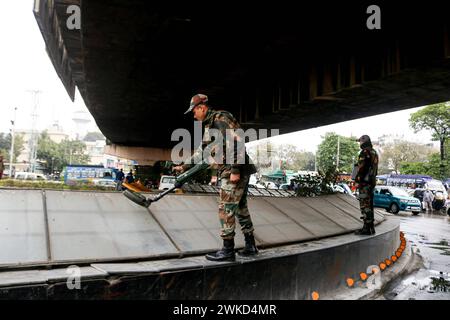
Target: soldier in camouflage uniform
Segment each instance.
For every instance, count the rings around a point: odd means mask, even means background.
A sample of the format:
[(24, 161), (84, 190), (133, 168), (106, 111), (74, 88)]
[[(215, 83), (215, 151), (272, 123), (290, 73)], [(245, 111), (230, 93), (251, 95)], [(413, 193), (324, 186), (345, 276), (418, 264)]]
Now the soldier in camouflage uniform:
[(358, 158), (358, 169), (355, 180), (358, 185), (360, 206), (361, 211), (364, 222), (363, 228), (355, 232), (357, 235), (370, 235), (375, 234), (374, 221), (373, 190), (376, 184), (376, 179), (378, 167), (378, 153), (374, 150), (369, 136), (363, 135), (357, 140), (360, 144), (361, 151)]
[[(231, 261), (235, 260), (234, 244), (235, 228), (235, 221), (237, 216), (245, 237), (245, 248), (238, 253), (242, 255), (253, 255), (258, 253), (253, 234), (254, 229), (247, 204), (247, 195), (250, 175), (256, 172), (256, 168), (249, 158), (244, 148), (238, 148), (238, 142), (243, 140), (238, 135), (234, 134), (231, 137), (233, 141), (227, 139), (227, 129), (239, 129), (240, 125), (230, 112), (224, 111), (217, 111), (209, 108), (207, 95), (198, 94), (192, 97), (189, 108), (185, 113), (193, 112), (196, 120), (201, 121), (205, 129), (201, 146), (194, 154), (181, 165), (174, 168), (177, 171), (184, 171), (190, 168), (193, 163), (198, 163), (201, 159), (206, 148), (212, 145), (212, 140), (209, 133), (215, 129), (220, 131), (222, 139), (221, 161), (214, 166), (212, 182), (216, 182), (219, 176), (221, 184), (219, 207), (219, 218), (221, 226), (221, 236), (223, 240), (223, 248), (215, 253), (207, 254), (206, 259), (214, 261)], [(232, 163), (227, 163), (227, 152), (230, 152), (230, 142), (234, 145), (233, 152)], [(211, 152), (214, 156), (215, 151)], [(244, 161), (237, 161), (241, 159)]]

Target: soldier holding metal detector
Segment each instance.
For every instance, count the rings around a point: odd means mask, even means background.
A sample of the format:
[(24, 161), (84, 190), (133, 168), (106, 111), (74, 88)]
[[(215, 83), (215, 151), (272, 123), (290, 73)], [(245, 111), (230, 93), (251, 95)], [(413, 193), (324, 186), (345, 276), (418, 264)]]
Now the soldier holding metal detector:
[(210, 167), (214, 167), (212, 181), (213, 183), (220, 179), (221, 185), (219, 207), (219, 218), (221, 225), (221, 236), (223, 240), (223, 248), (215, 253), (206, 254), (206, 259), (214, 261), (235, 261), (234, 239), (235, 233), (235, 220), (237, 216), (245, 237), (245, 248), (238, 253), (244, 255), (253, 255), (258, 253), (253, 233), (254, 229), (247, 204), (247, 195), (250, 176), (256, 172), (256, 168), (252, 163), (245, 150), (244, 140), (234, 132), (241, 127), (232, 114), (226, 111), (217, 111), (209, 108), (207, 95), (198, 94), (192, 97), (189, 108), (185, 113), (193, 112), (195, 120), (202, 121), (205, 130), (201, 145), (189, 159), (185, 160), (184, 164), (173, 167), (173, 170), (183, 174), (177, 176), (174, 187), (163, 192), (154, 198), (146, 198), (141, 194), (128, 191), (124, 193), (130, 200), (147, 207), (153, 202), (157, 201), (176, 188), (180, 188), (184, 183), (190, 180), (196, 175), (210, 166), (212, 157), (214, 161)]
[[(185, 113), (193, 112), (195, 120), (202, 121), (205, 131), (201, 147), (182, 165), (173, 168), (177, 171), (184, 171), (191, 167), (193, 162), (201, 157), (207, 149), (215, 144), (219, 148), (212, 151), (212, 155), (220, 155), (213, 174), (212, 183), (219, 178), (221, 182), (219, 209), (219, 218), (221, 225), (221, 236), (223, 240), (223, 248), (217, 252), (205, 255), (208, 260), (219, 261), (231, 261), (235, 259), (234, 245), (235, 227), (235, 218), (237, 217), (245, 237), (245, 248), (238, 253), (245, 255), (253, 255), (258, 253), (253, 234), (254, 229), (247, 204), (247, 195), (250, 175), (256, 172), (256, 168), (251, 162), (244, 148), (238, 148), (238, 141), (243, 147), (243, 141), (239, 141), (240, 137), (233, 135), (226, 131), (233, 131), (241, 127), (232, 114), (226, 111), (217, 111), (209, 108), (207, 95), (198, 94), (192, 97), (189, 108)], [(216, 129), (220, 134), (219, 141), (212, 141), (212, 129)], [(231, 144), (233, 148), (229, 148)]]

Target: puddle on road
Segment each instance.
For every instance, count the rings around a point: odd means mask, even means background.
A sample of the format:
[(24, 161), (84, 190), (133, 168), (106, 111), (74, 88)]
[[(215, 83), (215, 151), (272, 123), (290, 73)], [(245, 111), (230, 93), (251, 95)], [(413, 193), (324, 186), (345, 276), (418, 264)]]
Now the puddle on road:
[[(450, 256), (450, 246), (448, 240), (444, 239), (438, 242), (422, 241), (417, 241), (420, 243), (427, 246), (429, 248), (430, 248), (443, 251), (439, 254)], [(424, 240), (426, 239), (425, 236), (420, 235), (420, 237), (425, 238)]]

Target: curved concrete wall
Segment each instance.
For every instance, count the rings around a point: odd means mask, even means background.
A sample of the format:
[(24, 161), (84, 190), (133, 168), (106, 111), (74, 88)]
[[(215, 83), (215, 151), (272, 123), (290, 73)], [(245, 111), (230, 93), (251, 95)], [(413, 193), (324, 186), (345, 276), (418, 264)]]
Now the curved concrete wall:
[[(217, 249), (221, 244), (219, 233), (220, 229), (217, 214), (217, 197), (213, 195), (169, 195), (154, 204), (148, 209), (138, 206), (116, 192), (87, 192), (65, 191), (11, 190), (1, 189), (0, 194), (0, 239), (3, 244), (0, 253), (0, 269), (16, 266), (67, 263), (90, 263), (96, 261), (131, 260), (136, 259), (156, 259), (199, 254)], [(355, 199), (344, 195), (332, 195), (313, 198), (248, 197), (249, 207), (255, 227), (255, 236), (260, 247), (278, 246), (283, 244), (300, 242), (347, 233), (361, 227), (359, 204)], [(243, 246), (243, 235), (237, 230), (237, 247)], [(384, 219), (383, 214), (376, 212), (377, 223)]]
[(346, 279), (350, 277), (356, 279), (360, 272), (366, 272), (369, 265), (376, 265), (393, 254), (399, 245), (399, 220), (394, 217), (390, 217), (377, 227), (377, 235), (370, 236), (343, 235), (304, 243), (261, 250), (259, 255), (253, 258), (238, 257), (235, 262), (211, 262), (200, 256), (177, 259), (158, 260), (130, 263), (98, 263), (80, 268), (80, 290), (68, 290), (66, 269), (18, 271), (0, 272), (0, 299), (191, 299), (311, 299), (311, 293), (315, 291), (324, 299), (335, 290), (346, 286)]

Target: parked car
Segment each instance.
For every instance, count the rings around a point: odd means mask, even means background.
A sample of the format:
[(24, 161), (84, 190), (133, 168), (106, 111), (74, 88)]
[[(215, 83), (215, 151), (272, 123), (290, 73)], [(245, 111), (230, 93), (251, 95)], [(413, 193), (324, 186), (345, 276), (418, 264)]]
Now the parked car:
[(158, 189), (161, 190), (167, 190), (175, 186), (176, 178), (175, 176), (170, 176), (165, 175), (161, 176), (159, 187)]
[(421, 205), (420, 200), (413, 197), (409, 196), (407, 192), (401, 188), (389, 186), (376, 186), (374, 192), (374, 206), (376, 207), (385, 208), (389, 212), (396, 214), (400, 211), (411, 211), (415, 215), (419, 214), (421, 210)]
[(92, 181), (94, 185), (99, 186), (105, 187), (109, 189), (116, 189), (116, 183), (114, 180), (108, 179), (93, 179)]
[(44, 174), (27, 172), (16, 172), (15, 175), (15, 179), (20, 180), (30, 180), (34, 181), (38, 180), (39, 181), (43, 181), (47, 180), (47, 179)]

